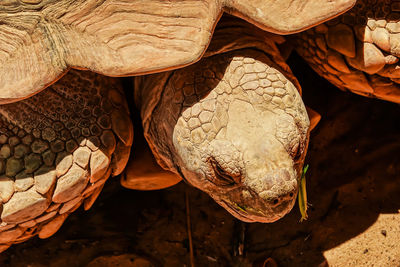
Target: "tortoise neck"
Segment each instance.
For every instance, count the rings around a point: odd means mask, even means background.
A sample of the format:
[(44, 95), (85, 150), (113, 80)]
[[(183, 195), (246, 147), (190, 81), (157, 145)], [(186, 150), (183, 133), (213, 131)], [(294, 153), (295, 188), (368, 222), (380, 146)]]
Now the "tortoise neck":
[(225, 14), (221, 18), (216, 27), (212, 38), (208, 48), (204, 56), (207, 57), (236, 50), (247, 48), (256, 48), (270, 55), (274, 55), (279, 54), (279, 50), (277, 49), (276, 45), (284, 42), (286, 40), (282, 36), (264, 31), (249, 23), (241, 19)]

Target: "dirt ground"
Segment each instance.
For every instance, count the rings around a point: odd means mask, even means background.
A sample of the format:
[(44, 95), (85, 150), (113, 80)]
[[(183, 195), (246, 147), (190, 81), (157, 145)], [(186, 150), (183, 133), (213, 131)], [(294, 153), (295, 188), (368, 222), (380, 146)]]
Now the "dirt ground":
[[(187, 189), (190, 203), (195, 266), (261, 266), (264, 260), (271, 256), (279, 266), (400, 266), (400, 139), (400, 106), (339, 91), (310, 70), (295, 54), (288, 61), (303, 87), (305, 103), (322, 114), (322, 120), (312, 134), (306, 163), (311, 166), (307, 174), (307, 191), (310, 204), (309, 220), (299, 223), (300, 215), (297, 205), (284, 219), (272, 224), (246, 224), (238, 222), (205, 194), (182, 183), (167, 190), (148, 192), (131, 191), (120, 187), (118, 178), (110, 179), (99, 198), (90, 211), (86, 212), (80, 209), (67, 219), (60, 231), (49, 239), (41, 240), (37, 238), (12, 247), (0, 255), (0, 266), (134, 266), (190, 266), (189, 245), (186, 222), (185, 193)], [(244, 256), (233, 256), (242, 233), (244, 229)]]

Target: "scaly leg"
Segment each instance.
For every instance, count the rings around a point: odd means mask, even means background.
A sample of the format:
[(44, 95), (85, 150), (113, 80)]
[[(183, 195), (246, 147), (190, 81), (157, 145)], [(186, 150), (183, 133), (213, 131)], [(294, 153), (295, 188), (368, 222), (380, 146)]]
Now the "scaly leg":
[(45, 239), (55, 233), (69, 214), (83, 204), (86, 210), (90, 208), (109, 176), (120, 174), (128, 160), (133, 138), (133, 128), (130, 120), (126, 102), (121, 86), (117, 80), (105, 77), (86, 71), (71, 70), (59, 81), (36, 95), (18, 102), (0, 106), (0, 199), (1, 203), (0, 248), (5, 249), (14, 243), (22, 242), (35, 235)]

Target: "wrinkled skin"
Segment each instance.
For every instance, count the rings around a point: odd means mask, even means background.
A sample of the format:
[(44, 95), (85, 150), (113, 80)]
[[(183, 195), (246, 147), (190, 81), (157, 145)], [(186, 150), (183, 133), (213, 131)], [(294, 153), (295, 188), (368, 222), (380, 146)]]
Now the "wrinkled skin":
[[(299, 93), (291, 81), (285, 77), (286, 71), (271, 61), (268, 55), (256, 50), (245, 49), (205, 58), (198, 63), (184, 69), (162, 74), (147, 76), (136, 81), (135, 89), (142, 105), (155, 106), (151, 113), (142, 106), (142, 114), (146, 136), (160, 164), (184, 177), (190, 184), (206, 192), (217, 202), (240, 220), (250, 222), (274, 222), (290, 211), (297, 195), (299, 174), (304, 160), (308, 139), (309, 120)], [(161, 91), (159, 102), (154, 105), (154, 91)]]

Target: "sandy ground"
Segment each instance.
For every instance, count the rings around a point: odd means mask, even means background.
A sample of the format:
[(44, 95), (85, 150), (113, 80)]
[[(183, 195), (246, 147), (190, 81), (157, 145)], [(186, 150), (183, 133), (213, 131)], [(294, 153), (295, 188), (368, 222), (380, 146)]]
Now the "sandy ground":
[[(110, 179), (101, 195), (90, 211), (85, 212), (80, 209), (71, 216), (56, 235), (46, 240), (35, 239), (12, 247), (0, 255), (0, 266), (136, 266), (190, 266), (189, 247), (186, 223), (185, 194), (186, 189), (190, 200), (195, 266), (262, 266), (262, 262), (269, 257), (275, 259), (279, 266), (400, 266), (400, 133), (400, 105), (365, 98), (338, 90), (315, 74), (295, 55), (288, 60), (303, 87), (305, 103), (320, 113), (324, 117), (312, 135), (308, 155), (306, 161), (310, 166), (307, 176), (308, 197), (311, 204), (308, 221), (301, 223), (297, 207), (283, 219), (273, 224), (246, 224), (238, 222), (203, 193), (182, 183), (167, 190), (148, 192), (131, 191), (120, 187), (117, 178)], [(242, 232), (237, 229), (244, 229), (244, 256), (233, 256)]]

